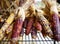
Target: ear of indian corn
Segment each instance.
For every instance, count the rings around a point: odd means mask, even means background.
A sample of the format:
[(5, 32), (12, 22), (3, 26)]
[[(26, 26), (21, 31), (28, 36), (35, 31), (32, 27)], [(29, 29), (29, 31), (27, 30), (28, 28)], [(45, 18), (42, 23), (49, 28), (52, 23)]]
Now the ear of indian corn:
[(55, 40), (60, 41), (60, 31), (59, 33), (60, 29), (59, 20), (59, 18), (57, 14), (53, 14), (53, 17), (52, 15), (53, 18), (52, 17), (53, 22), (53, 24), (52, 29), (53, 27), (52, 31), (53, 29), (54, 38)]
[(25, 33), (27, 36), (30, 32), (33, 24), (33, 20), (35, 19), (31, 18), (30, 18), (27, 24), (26, 30)]
[(46, 34), (50, 37), (52, 38), (53, 34), (51, 28), (49, 27), (49, 23), (47, 19), (40, 13), (38, 12), (36, 17), (40, 20), (39, 21), (44, 29)]
[(1, 27), (0, 32), (0, 39), (1, 41), (4, 36), (5, 31), (8, 27), (13, 21), (15, 16), (14, 13), (11, 13), (7, 20), (5, 22), (3, 26)]
[(21, 33), (24, 20), (25, 20), (25, 14), (24, 9), (20, 7), (19, 9), (18, 16), (18, 17), (15, 22), (13, 26), (12, 34), (11, 39), (12, 39), (12, 43), (17, 42)]
[(57, 6), (55, 2), (51, 3), (53, 4), (50, 9), (50, 12), (52, 16), (52, 19), (53, 23), (52, 21), (53, 25), (52, 28), (54, 36), (53, 35), (54, 39), (54, 40), (59, 41), (60, 41), (60, 27), (59, 23), (60, 25), (59, 20), (58, 13)]
[(12, 38), (13, 39), (17, 39), (19, 36), (22, 29), (22, 25), (23, 23), (22, 19), (18, 18), (15, 22), (13, 26), (12, 35), (11, 39)]
[(5, 28), (9, 28), (8, 27), (13, 21), (15, 16), (14, 13), (11, 13), (7, 20), (5, 22), (1, 29), (4, 31), (7, 29)]

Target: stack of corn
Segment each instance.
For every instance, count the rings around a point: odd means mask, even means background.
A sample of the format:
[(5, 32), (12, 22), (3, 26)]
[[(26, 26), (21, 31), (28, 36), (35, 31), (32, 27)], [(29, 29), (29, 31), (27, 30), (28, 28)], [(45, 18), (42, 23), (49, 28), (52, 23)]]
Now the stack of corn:
[[(5, 40), (3, 39), (11, 40), (11, 42), (10, 40), (11, 44), (17, 44), (17, 42), (21, 36), (21, 40), (24, 33), (27, 34), (25, 35), (29, 35), (30, 32), (31, 34), (33, 39), (34, 37), (34, 40), (37, 36), (37, 32), (41, 32), (42, 33), (44, 37), (48, 36), (53, 39), (59, 41), (60, 41), (60, 34), (59, 36), (60, 32), (59, 33), (60, 29), (60, 24), (59, 17), (60, 19), (59, 10), (60, 7), (56, 5), (58, 4), (57, 3), (56, 0), (48, 0), (50, 1), (46, 0), (42, 0), (42, 3), (41, 8), (38, 4), (38, 9), (35, 4), (37, 4), (33, 1), (35, 0), (31, 1), (33, 0), (22, 0), (24, 1), (18, 0), (19, 1), (15, 0), (11, 1), (13, 0), (11, 0), (9, 4), (9, 0), (5, 1), (7, 0), (2, 0), (1, 2), (0, 0), (1, 4), (1, 7), (0, 8), (2, 9), (0, 14), (1, 14), (0, 20), (0, 24), (2, 24), (0, 27), (1, 27), (0, 30), (0, 41)], [(25, 28), (25, 32), (24, 32), (24, 28)], [(4, 4), (5, 2), (7, 4)], [(40, 1), (39, 3), (41, 3)], [(5, 5), (4, 7), (3, 4), (4, 5)], [(6, 6), (7, 6), (6, 8), (5, 6)]]

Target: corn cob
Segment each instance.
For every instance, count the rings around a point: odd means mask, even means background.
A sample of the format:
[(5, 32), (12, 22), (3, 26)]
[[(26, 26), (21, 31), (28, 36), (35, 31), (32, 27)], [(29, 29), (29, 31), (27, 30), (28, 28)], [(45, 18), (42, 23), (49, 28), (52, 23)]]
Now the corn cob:
[(52, 38), (53, 34), (50, 27), (49, 28), (49, 23), (47, 19), (42, 15), (40, 15), (42, 14), (38, 12), (36, 17), (37, 17), (39, 21), (44, 29), (46, 34), (50, 37)]
[[(30, 33), (32, 26), (34, 19), (32, 18), (30, 18), (27, 24), (26, 30), (25, 33), (27, 35)], [(29, 9), (30, 15), (31, 13), (30, 17), (32, 17), (35, 13), (35, 8), (34, 4), (32, 4)], [(34, 2), (34, 0), (33, 1), (31, 0), (31, 2)], [(28, 1), (29, 1), (30, 0), (28, 0)]]
[(25, 13), (23, 8), (19, 8), (18, 17), (14, 24), (12, 32), (11, 40), (12, 38), (12, 43), (16, 43), (18, 41), (20, 33), (21, 33), (24, 20), (25, 20)]
[(33, 18), (30, 18), (27, 24), (27, 25), (25, 33), (27, 36), (30, 32), (32, 27), (33, 22)]
[(8, 27), (13, 21), (15, 16), (14, 13), (11, 13), (11, 14), (8, 18), (4, 24), (1, 29), (4, 31), (7, 29), (5, 28), (9, 28)]
[(0, 39), (1, 41), (4, 36), (4, 33), (5, 31), (8, 27), (13, 21), (15, 16), (14, 13), (11, 13), (7, 20), (6, 20), (4, 24), (0, 30)]
[(59, 19), (57, 14), (53, 14), (53, 19), (52, 17), (53, 22), (53, 26), (52, 29), (53, 27), (52, 31), (53, 29), (54, 38), (55, 40), (60, 41), (60, 31), (59, 33), (60, 30)]
[[(51, 3), (53, 4), (50, 9), (50, 12), (52, 16), (52, 19), (53, 23), (52, 21), (53, 25), (52, 27), (53, 29), (52, 28), (53, 32), (54, 36), (53, 36), (56, 41), (60, 41), (60, 31), (59, 33), (60, 29), (60, 27), (59, 23), (60, 25), (59, 20), (58, 13), (57, 6), (55, 2)], [(53, 9), (53, 10), (52, 11), (52, 9)]]
[(11, 38), (15, 41), (16, 39), (17, 41), (20, 34), (22, 27), (23, 22), (22, 19), (20, 19), (20, 18), (16, 20), (13, 27), (12, 33), (12, 37)]

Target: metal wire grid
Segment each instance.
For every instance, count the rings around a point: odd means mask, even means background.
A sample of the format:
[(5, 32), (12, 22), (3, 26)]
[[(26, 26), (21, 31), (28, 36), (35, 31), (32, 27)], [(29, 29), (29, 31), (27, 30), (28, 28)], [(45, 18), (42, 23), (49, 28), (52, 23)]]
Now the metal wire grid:
[[(48, 37), (48, 36), (44, 38), (41, 32), (38, 32), (37, 34), (37, 38), (35, 39), (34, 40), (31, 36), (31, 32), (29, 35), (25, 35), (25, 32), (23, 36), (22, 35), (18, 41), (19, 44), (60, 44), (60, 42), (55, 41)], [(4, 40), (0, 42), (0, 44), (10, 44), (10, 41), (9, 41)]]

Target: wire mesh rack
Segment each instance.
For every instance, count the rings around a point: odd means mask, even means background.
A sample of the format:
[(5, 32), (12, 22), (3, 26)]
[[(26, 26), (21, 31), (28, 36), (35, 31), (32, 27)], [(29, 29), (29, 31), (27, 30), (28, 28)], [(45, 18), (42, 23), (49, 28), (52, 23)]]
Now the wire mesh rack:
[[(21, 35), (18, 41), (18, 44), (60, 44), (60, 42), (58, 42), (54, 40), (47, 36), (44, 38), (41, 32), (39, 32), (37, 33), (37, 37), (38, 38), (34, 39), (31, 37), (31, 33), (28, 35), (25, 34), (25, 32), (23, 36), (22, 37)], [(6, 41), (8, 40), (4, 40), (0, 42), (0, 44), (10, 44), (10, 40)]]

